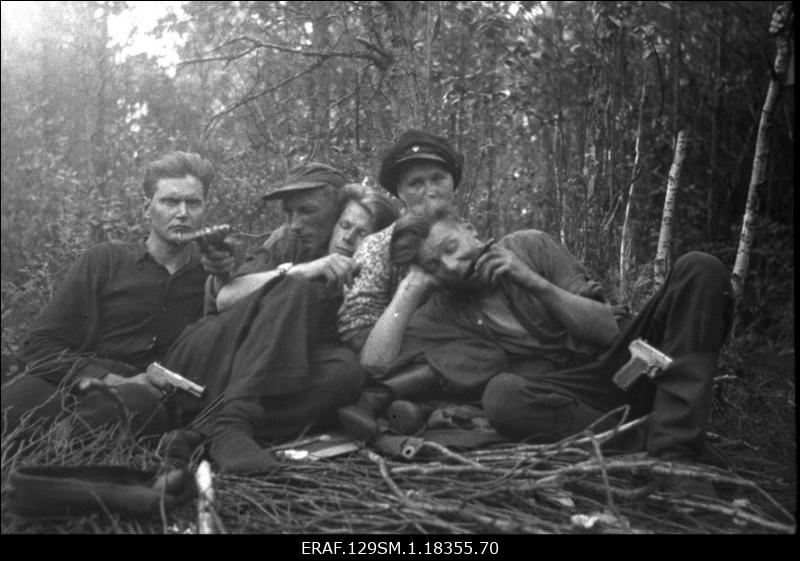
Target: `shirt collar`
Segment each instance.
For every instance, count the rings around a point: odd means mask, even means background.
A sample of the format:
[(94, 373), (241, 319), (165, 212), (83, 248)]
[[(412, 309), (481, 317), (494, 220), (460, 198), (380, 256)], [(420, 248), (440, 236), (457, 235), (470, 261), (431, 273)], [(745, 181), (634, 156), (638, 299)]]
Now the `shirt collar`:
[[(149, 261), (155, 264), (158, 264), (148, 250), (146, 244), (147, 236), (140, 238), (138, 245), (137, 256), (138, 254), (137, 263), (144, 263), (145, 261)], [(189, 250), (189, 260), (185, 266), (193, 265), (199, 262), (200, 258), (199, 251), (193, 243)]]

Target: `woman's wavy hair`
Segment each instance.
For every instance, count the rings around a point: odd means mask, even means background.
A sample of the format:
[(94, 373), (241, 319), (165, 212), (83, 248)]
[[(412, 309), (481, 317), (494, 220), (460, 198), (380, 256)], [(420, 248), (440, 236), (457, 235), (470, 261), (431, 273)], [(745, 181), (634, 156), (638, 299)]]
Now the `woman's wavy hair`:
[(382, 230), (397, 220), (400, 213), (397, 205), (392, 198), (374, 189), (359, 183), (350, 183), (344, 185), (341, 190), (341, 194), (340, 211), (343, 211), (348, 202), (352, 201), (357, 203), (366, 209), (373, 219), (373, 231), (376, 232)]

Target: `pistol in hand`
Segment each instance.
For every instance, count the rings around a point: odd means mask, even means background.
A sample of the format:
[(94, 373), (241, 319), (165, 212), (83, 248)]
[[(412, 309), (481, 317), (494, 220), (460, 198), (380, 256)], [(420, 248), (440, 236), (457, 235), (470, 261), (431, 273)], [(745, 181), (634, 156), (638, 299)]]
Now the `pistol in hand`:
[(209, 246), (218, 247), (225, 247), (225, 239), (232, 230), (232, 227), (228, 224), (223, 224), (206, 227), (186, 234), (178, 234), (179, 240), (187, 243), (193, 241), (197, 241), (201, 248), (205, 248)]
[(164, 367), (159, 362), (154, 362), (147, 367), (147, 372), (154, 376), (159, 376), (166, 379), (172, 386), (187, 392), (200, 399), (203, 395), (206, 388), (185, 378), (179, 374)]

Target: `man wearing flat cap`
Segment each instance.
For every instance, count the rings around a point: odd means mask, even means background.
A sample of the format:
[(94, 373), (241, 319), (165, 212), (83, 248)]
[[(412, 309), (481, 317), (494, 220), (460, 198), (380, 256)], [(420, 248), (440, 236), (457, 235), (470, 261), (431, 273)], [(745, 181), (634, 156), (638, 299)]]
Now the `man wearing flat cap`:
[(265, 243), (240, 266), (231, 280), (225, 284), (223, 275), (214, 275), (207, 286), (206, 313), (226, 309), (257, 289), (274, 276), (289, 273), (309, 279), (322, 275), (330, 282), (340, 286), (351, 278), (352, 260), (348, 257), (338, 254), (328, 254), (327, 245), (345, 199), (342, 188), (347, 182), (343, 174), (335, 168), (319, 163), (308, 163), (293, 169), (285, 183), (280, 187), (267, 192), (262, 199), (268, 201), (281, 201), (288, 222), (275, 230)]
[[(336, 408), (358, 396), (366, 374), (352, 351), (341, 344), (336, 331), (336, 314), (341, 302), (341, 286), (351, 281), (354, 274), (352, 255), (364, 236), (391, 223), (398, 215), (387, 197), (357, 189), (360, 185), (348, 185), (342, 173), (327, 165), (312, 163), (293, 170), (284, 185), (263, 195), (265, 200), (280, 200), (288, 220), (224, 283), (216, 296), (217, 312), (188, 327), (170, 350), (163, 364), (207, 388), (202, 400), (179, 393), (172, 397), (168, 408), (171, 426), (192, 426), (190, 430), (173, 431), (169, 437), (169, 455), (187, 457), (193, 447), (208, 437), (211, 457), (225, 470), (244, 473), (269, 469), (275, 462), (274, 456), (255, 441), (284, 439), (297, 436), (305, 430), (321, 428), (335, 419)], [(381, 200), (390, 211), (384, 213)]]

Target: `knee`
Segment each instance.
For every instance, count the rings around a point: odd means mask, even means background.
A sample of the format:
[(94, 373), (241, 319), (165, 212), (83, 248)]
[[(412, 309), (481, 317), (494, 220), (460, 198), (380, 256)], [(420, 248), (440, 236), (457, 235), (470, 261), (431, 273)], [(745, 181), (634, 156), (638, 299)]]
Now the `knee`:
[(336, 353), (337, 356), (325, 362), (324, 367), (318, 369), (316, 377), (318, 381), (327, 387), (321, 390), (335, 397), (335, 401), (341, 403), (347, 403), (358, 399), (367, 377), (367, 372), (359, 362), (356, 356), (348, 349), (341, 349), (341, 353)]
[(673, 267), (673, 274), (682, 278), (687, 278), (697, 283), (701, 283), (718, 289), (723, 292), (729, 292), (730, 284), (730, 273), (723, 263), (717, 258), (707, 253), (698, 251), (692, 251), (681, 256), (675, 263)]
[(520, 386), (519, 382), (522, 378), (506, 373), (500, 373), (494, 377), (487, 383), (482, 396), (482, 407), (493, 425), (497, 426), (496, 422), (503, 425), (511, 404), (515, 401)]
[(162, 401), (148, 388), (132, 384), (120, 385), (113, 397), (102, 392), (93, 392), (80, 399), (77, 406), (77, 416), (85, 426), (92, 429), (110, 426), (119, 423), (129, 423), (129, 428), (134, 432), (143, 435), (161, 434), (168, 429), (168, 417)]
[(491, 379), (487, 384), (482, 396), (482, 406), (489, 421), (496, 430), (502, 434), (514, 437), (526, 437), (529, 428), (521, 417), (520, 412), (525, 409), (521, 396), (523, 391), (524, 381), (521, 377), (507, 373), (500, 373)]
[(482, 403), (488, 419), (497, 431), (512, 438), (524, 438), (532, 442), (555, 442), (583, 430), (602, 415), (600, 411), (588, 406), (565, 392), (545, 384), (537, 384), (511, 374), (503, 373), (495, 377), (487, 384)]

